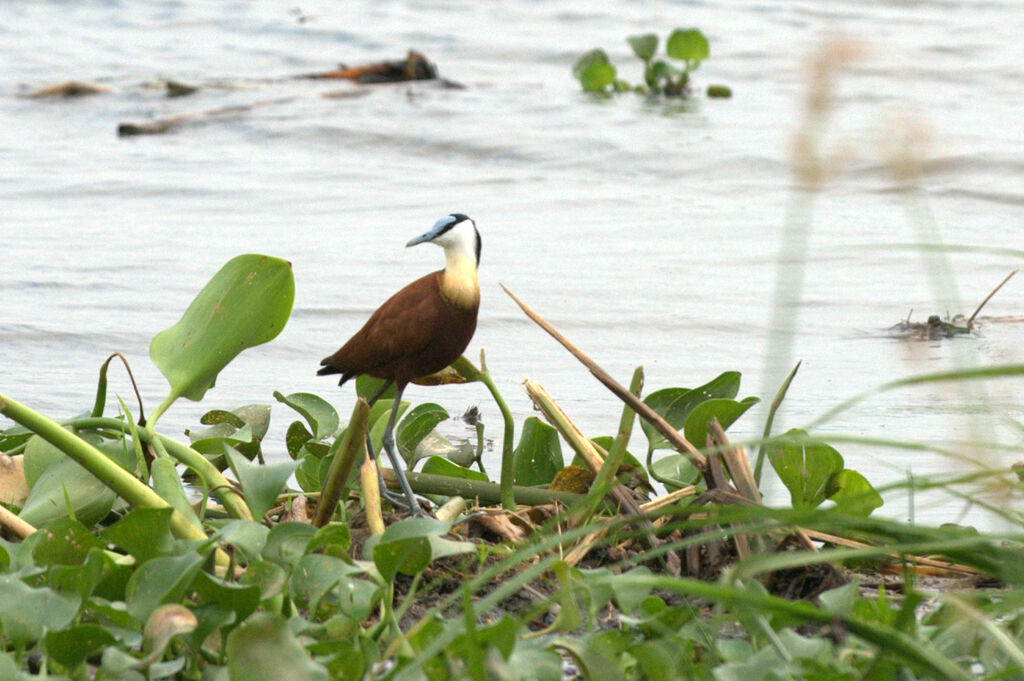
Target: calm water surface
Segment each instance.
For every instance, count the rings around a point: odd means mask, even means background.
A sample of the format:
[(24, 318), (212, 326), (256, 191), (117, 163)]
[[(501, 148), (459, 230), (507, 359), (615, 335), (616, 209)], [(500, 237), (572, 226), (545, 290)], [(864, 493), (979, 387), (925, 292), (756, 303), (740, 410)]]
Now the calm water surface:
[[(0, 390), (58, 417), (91, 405), (98, 365), (113, 350), (128, 355), (151, 410), (167, 389), (147, 355), (150, 338), (176, 321), (194, 294), (227, 259), (241, 252), (271, 253), (293, 262), (298, 292), (290, 324), (275, 342), (247, 352), (225, 370), (203, 404), (179, 402), (162, 421), (163, 431), (178, 434), (209, 408), (271, 401), (272, 390), (317, 392), (348, 413), (353, 391), (313, 375), (317, 366), (397, 287), (442, 263), (438, 249), (402, 247), (444, 213), (459, 211), (474, 216), (483, 235), (481, 320), (470, 354), (486, 348), (488, 363), (520, 421), (533, 412), (518, 383), (525, 376), (541, 381), (590, 436), (613, 433), (620, 404), (520, 312), (497, 286), (505, 283), (625, 383), (636, 364), (646, 367), (647, 389), (697, 385), (728, 369), (744, 372), (742, 394), (771, 398), (782, 365), (804, 360), (780, 417), (786, 428), (808, 423), (841, 400), (897, 377), (970, 365), (1022, 362), (1021, 324), (990, 320), (970, 339), (905, 343), (884, 333), (913, 309), (913, 317), (970, 311), (1020, 261), (1024, 166), (1022, 13), (1016, 1), (882, 3), (813, 1), (796, 3), (409, 2), (305, 3), (298, 18), (293, 3), (41, 2), (0, 4), (0, 207)], [(1019, 438), (1006, 420), (1022, 418), (1021, 382), (1002, 381), (966, 391), (947, 385), (882, 393), (820, 426), (825, 433), (947, 443), (972, 461), (841, 444), (848, 464), (879, 485), (918, 475), (1017, 461)], [(603, 45), (628, 80), (641, 77), (625, 36), (697, 25), (711, 37), (712, 57), (696, 74), (697, 84), (728, 83), (734, 98), (668, 104), (629, 95), (603, 102), (581, 94), (569, 71), (579, 53)], [(808, 210), (796, 209), (790, 149), (803, 119), (808, 59), (837, 33), (859, 41), (865, 55), (840, 76), (825, 147), (841, 168)], [(786, 223), (811, 225), (795, 344), (790, 359), (768, 358), (778, 254)], [(427, 54), (461, 91), (420, 84), (366, 88), (286, 80), (291, 75), (403, 56), (410, 46)], [(291, 95), (289, 102), (159, 136), (117, 139), (117, 123)], [(914, 197), (894, 190), (882, 150), (903, 123), (926, 172)], [(410, 399), (439, 401), (454, 414), (479, 403), (491, 437), (500, 442), (500, 417), (482, 388), (472, 386), (409, 389)], [(59, 101), (23, 97), (35, 89), (72, 78), (111, 86), (107, 95)], [(942, 497), (919, 495), (917, 518), (984, 522), (977, 511)], [(1021, 315), (1023, 282), (1014, 280), (984, 310), (989, 318)], [(891, 247), (923, 239), (956, 246), (946, 257), (954, 279), (916, 251)], [(206, 86), (190, 98), (167, 99), (158, 86), (163, 78)], [(759, 433), (765, 412), (754, 409), (731, 430), (739, 438)], [(290, 414), (276, 409), (268, 449), (279, 453)], [(909, 514), (906, 492), (894, 492), (883, 510), (896, 518)], [(963, 440), (999, 441), (1010, 451), (958, 445)]]

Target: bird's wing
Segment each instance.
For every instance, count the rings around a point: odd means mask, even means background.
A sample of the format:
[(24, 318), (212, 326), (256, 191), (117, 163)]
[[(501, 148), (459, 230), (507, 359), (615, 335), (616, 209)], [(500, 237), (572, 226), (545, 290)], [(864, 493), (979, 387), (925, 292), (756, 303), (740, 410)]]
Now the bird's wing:
[(324, 364), (335, 368), (343, 373), (355, 375), (371, 373), (397, 361), (416, 356), (423, 351), (431, 341), (432, 328), (430, 323), (436, 306), (438, 273), (434, 272), (411, 283), (392, 296), (376, 310), (363, 327), (340, 349), (332, 356), (324, 360)]

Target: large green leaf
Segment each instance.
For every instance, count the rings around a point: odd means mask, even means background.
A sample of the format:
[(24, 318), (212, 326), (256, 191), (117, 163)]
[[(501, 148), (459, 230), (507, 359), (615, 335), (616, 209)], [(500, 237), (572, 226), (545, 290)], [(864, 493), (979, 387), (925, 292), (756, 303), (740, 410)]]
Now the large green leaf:
[(229, 678), (235, 681), (280, 681), (283, 677), (293, 681), (327, 681), (328, 673), (323, 666), (313, 661), (289, 627), (287, 621), (279, 615), (259, 612), (237, 627), (227, 638), (226, 650)]
[(184, 396), (193, 400), (200, 400), (208, 389), (214, 386), (218, 373), (243, 350), (269, 341), (280, 333), (289, 317), (294, 299), (294, 282), (290, 262), (269, 256), (248, 254), (235, 257), (222, 267), (190, 304), (180, 321), (155, 336), (150, 345), (150, 357), (171, 384), (171, 396)]
[(15, 576), (4, 575), (0, 577), (0, 623), (5, 641), (18, 647), (22, 647), (41, 638), (47, 630), (61, 629), (70, 623), (79, 609), (80, 598), (76, 595), (58, 593), (48, 588), (32, 588)]
[(875, 509), (883, 505), (883, 500), (879, 494), (863, 475), (856, 471), (848, 469), (844, 469), (832, 476), (828, 482), (828, 496), (842, 512), (866, 517)]
[[(739, 372), (727, 371), (705, 384), (694, 389), (678, 388), (666, 388), (650, 394), (644, 402), (678, 430), (682, 430), (691, 411), (700, 403), (713, 398), (734, 398), (738, 393), (741, 377)], [(649, 450), (669, 447), (667, 440), (646, 421), (641, 419), (641, 425), (649, 441)], [(693, 443), (698, 447), (703, 446), (703, 442)]]
[(713, 419), (717, 419), (722, 428), (726, 429), (736, 420), (751, 407), (759, 401), (757, 397), (748, 397), (741, 401), (725, 398), (718, 398), (706, 400), (697, 405), (689, 414), (684, 425), (684, 435), (689, 442), (700, 448), (705, 447), (708, 431), (708, 424)]
[(524, 423), (519, 443), (513, 454), (513, 470), (515, 484), (524, 486), (545, 485), (551, 482), (557, 472), (563, 468), (564, 462), (558, 435), (556, 429), (542, 422), (537, 417), (528, 417)]
[(709, 41), (699, 29), (676, 29), (670, 36), (666, 44), (666, 51), (670, 57), (688, 62), (688, 68), (695, 68), (700, 62), (709, 57)]
[(396, 443), (401, 456), (407, 461), (414, 461), (416, 446), (440, 423), (450, 418), (448, 412), (438, 404), (432, 403), (422, 403), (413, 408), (396, 428)]
[(627, 42), (633, 50), (637, 57), (645, 61), (649, 61), (653, 56), (657, 49), (658, 43), (658, 35), (651, 33), (627, 37)]
[(843, 469), (843, 458), (835, 449), (825, 443), (811, 439), (806, 432), (798, 429), (792, 429), (783, 435), (769, 441), (767, 445), (767, 455), (771, 464), (790, 493), (792, 506), (796, 509), (814, 508), (821, 504), (829, 495), (828, 483), (833, 476)]
[(300, 413), (309, 425), (312, 437), (319, 440), (329, 437), (337, 431), (340, 421), (338, 414), (332, 405), (322, 398), (314, 394), (308, 393), (294, 393), (286, 396), (276, 390), (273, 397)]
[(273, 464), (259, 464), (251, 462), (230, 446), (224, 445), (232, 469), (238, 478), (246, 502), (255, 518), (261, 518), (276, 502), (279, 495), (297, 466), (297, 462), (289, 461)]

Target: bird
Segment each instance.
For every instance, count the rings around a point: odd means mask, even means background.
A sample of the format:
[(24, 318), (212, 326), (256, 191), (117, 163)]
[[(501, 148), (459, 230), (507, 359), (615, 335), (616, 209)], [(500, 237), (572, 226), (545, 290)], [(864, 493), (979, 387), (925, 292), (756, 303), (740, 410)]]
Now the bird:
[(474, 220), (461, 213), (452, 213), (437, 220), (431, 229), (407, 242), (406, 248), (428, 242), (443, 247), (445, 255), (445, 268), (426, 275), (408, 284), (383, 303), (357, 332), (336, 352), (322, 360), (318, 375), (341, 374), (339, 386), (355, 376), (364, 375), (386, 380), (384, 384), (369, 401), (371, 406), (391, 385), (395, 385), (395, 394), (382, 442), (412, 512), (420, 516), (422, 512), (405, 474), (403, 465), (395, 450), (393, 430), (403, 391), (409, 382), (442, 370), (460, 357), (472, 338), (476, 329), (480, 297), (477, 273), (481, 254), (481, 239)]

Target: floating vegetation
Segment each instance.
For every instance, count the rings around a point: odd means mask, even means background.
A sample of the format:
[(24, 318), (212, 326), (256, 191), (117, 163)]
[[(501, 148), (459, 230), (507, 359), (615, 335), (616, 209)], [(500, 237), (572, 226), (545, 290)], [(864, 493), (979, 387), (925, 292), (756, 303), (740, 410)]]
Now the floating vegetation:
[[(631, 91), (651, 95), (662, 95), (668, 97), (685, 97), (691, 95), (690, 76), (710, 54), (709, 41), (699, 29), (677, 29), (670, 34), (665, 45), (667, 59), (658, 57), (659, 37), (652, 33), (627, 37), (627, 42), (637, 57), (643, 61), (643, 83), (633, 84), (619, 77), (617, 69), (602, 48), (596, 48), (579, 57), (573, 68), (573, 74), (579, 81), (584, 91), (594, 93), (615, 93)], [(723, 85), (712, 85), (707, 88), (707, 96), (714, 98), (726, 98), (731, 96), (731, 89)]]

